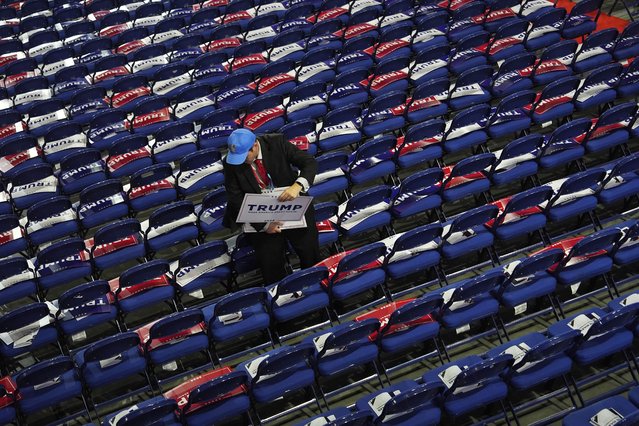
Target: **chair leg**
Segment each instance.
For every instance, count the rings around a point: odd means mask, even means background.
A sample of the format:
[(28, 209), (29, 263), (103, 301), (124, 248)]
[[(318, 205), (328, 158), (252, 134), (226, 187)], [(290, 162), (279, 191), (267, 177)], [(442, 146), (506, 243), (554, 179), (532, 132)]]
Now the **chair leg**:
[(545, 228), (542, 228), (537, 231), (541, 239), (544, 246), (548, 246), (552, 244), (552, 241), (548, 233)]
[(507, 410), (503, 400), (498, 401), (500, 402), (501, 407), (504, 417), (505, 420), (508, 426), (512, 425), (511, 424)]
[(446, 346), (445, 343), (441, 337), (442, 336), (438, 336), (434, 339), (439, 340), (439, 345), (440, 343), (443, 353), (443, 354), (447, 362), (451, 362), (449, 361), (451, 360)]
[(595, 231), (603, 229), (602, 225), (598, 217), (594, 211), (591, 211), (587, 213), (595, 229)]
[(635, 383), (639, 383), (639, 379), (637, 376), (637, 371), (639, 371), (639, 366), (637, 362), (636, 357), (632, 351), (631, 349), (628, 349), (623, 351), (624, 356), (628, 365), (629, 369)]
[(441, 365), (444, 365), (445, 363), (442, 355), (442, 351), (439, 346), (437, 337), (436, 337), (432, 339), (435, 346), (438, 358), (439, 358)]
[[(382, 389), (384, 386), (384, 384), (380, 374), (380, 369), (378, 365), (376, 360), (375, 359), (372, 363), (379, 382)], [(384, 369), (384, 375), (385, 375), (388, 382), (390, 383), (390, 382), (386, 373)]]
[(576, 401), (571, 390), (567, 379), (565, 375), (562, 375), (561, 377), (569, 397), (570, 398), (573, 405), (573, 407), (578, 408), (577, 402)]
[(492, 322), (495, 329), (495, 331), (499, 340), (500, 344), (503, 344), (504, 342), (504, 341), (501, 335), (500, 328), (498, 325), (494, 315), (492, 315), (490, 316), (491, 322)]
[(620, 295), (618, 288), (614, 279), (610, 273), (605, 273), (604, 275), (603, 273), (603, 278), (606, 285), (609, 289), (611, 291), (615, 294), (616, 297), (619, 297)]
[(548, 300), (551, 308), (556, 320), (559, 321), (562, 319), (559, 314), (554, 302), (553, 298), (548, 293), (547, 298)]
[(443, 287), (448, 285), (449, 284), (447, 278), (447, 277), (443, 269), (440, 265), (435, 265), (434, 267), (438, 280), (440, 287)]

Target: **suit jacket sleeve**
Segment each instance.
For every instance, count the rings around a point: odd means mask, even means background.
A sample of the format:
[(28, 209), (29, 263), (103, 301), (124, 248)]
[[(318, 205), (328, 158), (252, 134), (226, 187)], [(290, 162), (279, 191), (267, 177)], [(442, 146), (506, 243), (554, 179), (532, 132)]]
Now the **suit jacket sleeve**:
[(314, 157), (313, 157), (306, 152), (301, 150), (294, 145), (290, 143), (285, 139), (283, 134), (279, 134), (287, 160), (291, 164), (299, 169), (299, 177), (303, 177), (307, 180), (309, 185), (312, 185), (318, 170), (317, 163)]

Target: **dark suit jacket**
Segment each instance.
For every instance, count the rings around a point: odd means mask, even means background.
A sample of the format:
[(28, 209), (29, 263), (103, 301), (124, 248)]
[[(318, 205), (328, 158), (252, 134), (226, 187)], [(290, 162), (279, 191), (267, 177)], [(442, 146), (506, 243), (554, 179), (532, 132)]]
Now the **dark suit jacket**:
[[(258, 137), (261, 147), (263, 163), (272, 180), (273, 187), (287, 187), (293, 184), (298, 177), (298, 173), (291, 166), (295, 166), (299, 171), (299, 177), (304, 177), (311, 186), (317, 171), (317, 164), (315, 159), (305, 152), (300, 150), (285, 139), (283, 134), (267, 134)], [(261, 193), (261, 189), (252, 171), (249, 164), (234, 165), (228, 164), (225, 159), (223, 163), (224, 169), (227, 204), (222, 225), (235, 231), (239, 226), (236, 221), (245, 193)], [(261, 230), (265, 224), (252, 224), (257, 230)]]

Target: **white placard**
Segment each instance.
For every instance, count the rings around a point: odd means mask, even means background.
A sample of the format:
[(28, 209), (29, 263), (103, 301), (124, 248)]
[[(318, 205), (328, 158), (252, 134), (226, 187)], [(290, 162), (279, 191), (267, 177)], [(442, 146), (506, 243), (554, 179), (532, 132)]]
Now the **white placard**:
[(313, 197), (307, 196), (301, 196), (291, 201), (280, 202), (276, 198), (287, 188), (276, 188), (272, 191), (259, 194), (245, 194), (236, 222), (241, 223), (260, 223), (277, 221), (286, 222), (303, 220), (306, 211), (312, 201)]

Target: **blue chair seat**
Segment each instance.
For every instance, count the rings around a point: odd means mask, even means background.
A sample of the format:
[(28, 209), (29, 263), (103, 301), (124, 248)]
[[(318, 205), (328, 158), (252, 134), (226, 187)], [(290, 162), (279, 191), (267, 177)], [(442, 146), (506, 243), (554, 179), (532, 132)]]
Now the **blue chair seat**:
[(333, 243), (338, 241), (339, 237), (339, 231), (337, 230), (333, 230), (329, 232), (321, 232), (318, 234), (319, 246), (322, 247)]
[(574, 217), (578, 215), (595, 209), (597, 205), (597, 198), (594, 196), (586, 196), (563, 205), (553, 207), (548, 210), (548, 218), (553, 222), (559, 222), (567, 218)]
[(589, 139), (584, 143), (585, 147), (588, 152), (597, 152), (609, 149), (616, 146), (627, 142), (630, 137), (628, 130), (618, 130), (601, 137), (594, 139)]
[(639, 407), (639, 387), (634, 387), (636, 388), (631, 389), (629, 393), (628, 394), (628, 398), (632, 404)]
[(414, 123), (418, 123), (422, 122), (431, 118), (438, 117), (442, 116), (446, 114), (448, 110), (448, 105), (442, 102), (440, 104), (426, 108), (419, 109), (412, 111), (407, 112), (407, 118), (409, 122)]
[(113, 252), (100, 256), (94, 258), (94, 261), (97, 268), (103, 270), (126, 262), (132, 259), (141, 258), (145, 256), (145, 248), (143, 242), (139, 242), (138, 244), (129, 247), (125, 247)]
[(14, 407), (12, 406), (8, 406), (1, 409), (0, 410), (0, 423), (4, 424), (8, 424), (13, 423), (16, 418), (16, 411)]
[(191, 336), (183, 340), (173, 344), (159, 346), (149, 352), (149, 359), (156, 365), (161, 365), (168, 362), (199, 351), (205, 351), (208, 347), (209, 343), (206, 334), (202, 333), (197, 335)]
[(473, 299), (473, 303), (466, 307), (462, 307), (453, 311), (446, 311), (442, 318), (441, 322), (443, 326), (449, 329), (455, 329), (475, 321), (492, 315), (497, 313), (499, 308), (499, 302), (490, 295), (487, 294)]
[(127, 216), (129, 213), (129, 206), (125, 203), (120, 203), (115, 205), (107, 207), (95, 213), (93, 213), (81, 219), (82, 226), (86, 229), (91, 228), (104, 223), (110, 222), (116, 219)]
[(558, 105), (543, 113), (533, 112), (532, 116), (534, 123), (542, 123), (555, 120), (559, 118), (565, 117), (571, 115), (574, 110), (574, 105), (571, 103), (564, 103)]
[(509, 170), (499, 172), (491, 174), (491, 178), (495, 185), (500, 185), (512, 182), (521, 180), (529, 176), (535, 175), (538, 170), (538, 164), (534, 161), (526, 161)]
[(17, 348), (10, 346), (4, 344), (0, 345), (0, 355), (7, 358), (13, 358), (23, 354), (31, 352), (45, 346), (56, 342), (58, 337), (55, 327), (48, 326), (40, 329), (28, 346)]
[(404, 331), (400, 331), (384, 336), (381, 342), (382, 351), (388, 353), (393, 353), (401, 351), (407, 348), (434, 338), (438, 335), (440, 327), (438, 322), (435, 321), (423, 324), (412, 327)]
[(350, 174), (350, 178), (353, 184), (358, 184), (372, 180), (378, 178), (387, 176), (395, 172), (395, 166), (394, 162), (390, 161), (384, 161), (372, 167)]
[[(505, 97), (505, 96), (533, 88), (533, 81), (528, 78), (524, 78), (516, 81), (510, 84), (502, 84), (495, 86), (493, 86), (492, 91), (495, 96), (499, 98)], [(570, 73), (566, 74), (570, 76)]]
[(170, 300), (174, 297), (174, 288), (171, 286), (164, 286), (160, 287), (156, 287), (126, 298), (119, 301), (120, 310), (124, 313), (132, 312), (155, 303)]
[(394, 279), (400, 278), (408, 275), (431, 267), (439, 264), (441, 256), (436, 250), (429, 250), (412, 257), (387, 264), (387, 270), (390, 277)]
[(328, 151), (354, 144), (358, 143), (361, 138), (361, 134), (359, 131), (356, 133), (348, 134), (333, 136), (319, 141), (320, 148), (324, 151)]
[(488, 138), (487, 134), (483, 131), (474, 131), (453, 139), (451, 140), (446, 140), (444, 143), (444, 148), (447, 153), (452, 153), (464, 150), (486, 142)]
[(218, 266), (214, 269), (199, 276), (186, 285), (181, 287), (181, 291), (184, 293), (189, 293), (209, 287), (222, 281), (227, 279), (231, 276), (232, 272), (230, 264), (227, 264)]
[(229, 418), (242, 414), (250, 409), (250, 400), (248, 396), (244, 394), (240, 394), (215, 403), (212, 407), (206, 406), (184, 416), (184, 420), (188, 426), (195, 426), (209, 424), (215, 424)]
[(610, 257), (604, 255), (566, 267), (557, 274), (558, 283), (565, 285), (573, 284), (608, 272), (612, 269), (613, 262)]
[(521, 131), (529, 128), (531, 124), (530, 118), (525, 117), (502, 123), (489, 126), (488, 132), (491, 138), (498, 138), (514, 134)]
[(455, 186), (444, 190), (442, 195), (444, 202), (450, 202), (454, 201), (459, 200), (469, 195), (474, 194), (478, 194), (482, 192), (488, 191), (490, 188), (490, 181), (486, 178), (481, 178), (483, 179), (478, 179)]
[(630, 402), (620, 394), (616, 396), (610, 397), (598, 402), (589, 404), (585, 407), (578, 410), (567, 415), (563, 420), (562, 426), (581, 426), (587, 424), (593, 424), (589, 421), (602, 410), (612, 408), (620, 414), (625, 417), (637, 411), (637, 407), (633, 405), (632, 400)]
[(507, 385), (500, 381), (483, 385), (476, 389), (466, 393), (462, 393), (459, 397), (448, 398), (444, 404), (445, 411), (451, 415), (455, 416), (459, 416), (495, 401), (504, 399), (507, 395), (508, 391)]
[(76, 221), (72, 220), (56, 224), (48, 228), (37, 230), (29, 234), (29, 238), (34, 245), (39, 245), (47, 241), (51, 241), (76, 233), (78, 230), (78, 225)]
[(476, 95), (462, 96), (455, 98), (449, 99), (448, 104), (452, 110), (459, 110), (463, 109), (472, 105), (489, 102), (491, 99), (491, 93), (484, 89), (484, 93), (480, 95)]
[(354, 350), (346, 355), (338, 353), (333, 356), (325, 356), (318, 361), (318, 371), (321, 376), (330, 376), (341, 372), (355, 366), (362, 365), (372, 362), (377, 359), (378, 353), (378, 347), (373, 344), (368, 344)]
[(372, 269), (374, 270), (365, 271), (351, 278), (346, 278), (338, 282), (333, 288), (333, 294), (337, 300), (343, 300), (377, 286), (383, 283), (385, 279), (385, 274), (383, 270), (379, 269)]
[(599, 338), (594, 339), (594, 342), (589, 342), (581, 346), (575, 353), (574, 358), (577, 363), (581, 365), (588, 365), (610, 355), (621, 351), (632, 346), (633, 338), (633, 333), (625, 328), (616, 332), (609, 333)]
[(542, 276), (534, 278), (534, 283), (517, 287), (510, 286), (503, 292), (499, 298), (502, 305), (511, 308), (554, 292), (557, 284), (555, 278), (544, 272)]
[(539, 163), (542, 168), (548, 169), (563, 166), (584, 156), (585, 152), (585, 147), (579, 145), (548, 155), (544, 155), (539, 159)]
[(430, 161), (441, 158), (443, 154), (443, 148), (439, 145), (430, 145), (425, 147), (419, 151), (399, 156), (397, 162), (399, 167), (403, 169), (409, 168), (416, 165), (420, 164), (424, 164)]
[(21, 283), (17, 283), (11, 286), (0, 291), (0, 304), (6, 304), (9, 302), (15, 301), (27, 296), (31, 295), (35, 295), (37, 292), (37, 288), (34, 280), (29, 280)]
[(524, 218), (515, 222), (503, 224), (497, 227), (495, 231), (495, 234), (499, 240), (507, 240), (531, 233), (542, 228), (546, 225), (546, 219), (545, 215), (541, 213), (537, 213)]
[(175, 245), (182, 242), (197, 239), (198, 235), (198, 228), (195, 226), (183, 226), (177, 229), (148, 240), (147, 243), (151, 250), (156, 251)]
[(27, 250), (28, 246), (26, 238), (23, 237), (6, 243), (0, 246), (0, 258), (4, 258), (16, 253), (22, 252)]
[(347, 230), (342, 228), (342, 233), (346, 236), (353, 235), (383, 227), (384, 226), (390, 224), (391, 220), (391, 216), (389, 212), (385, 211), (380, 212), (376, 213), (365, 219), (353, 227)]
[(55, 286), (65, 284), (81, 278), (91, 275), (92, 271), (91, 265), (87, 262), (83, 262), (80, 266), (57, 272), (51, 275), (39, 277), (39, 283), (43, 288), (48, 289), (55, 287)]
[(33, 413), (52, 406), (82, 394), (82, 386), (80, 380), (74, 380), (75, 371), (71, 370), (64, 373), (60, 379), (61, 383), (55, 386), (55, 392), (51, 392), (52, 388), (47, 392), (40, 392), (36, 394), (30, 394), (28, 398), (23, 398), (18, 402), (21, 410), (26, 414)]
[[(129, 379), (136, 374), (143, 373), (146, 368), (146, 361), (137, 348), (132, 348), (122, 353), (121, 357), (121, 361), (113, 365), (101, 369), (98, 362), (92, 362), (87, 364), (84, 370), (84, 377), (89, 388), (95, 389), (116, 382), (120, 380)], [(75, 359), (78, 364), (82, 364), (84, 357), (84, 349), (75, 355)]]
[(586, 100), (582, 101), (575, 101), (575, 105), (578, 111), (582, 111), (590, 109), (606, 103), (613, 102), (616, 98), (617, 94), (614, 89), (606, 89), (594, 96), (593, 96)]
[(621, 200), (639, 193), (639, 179), (633, 179), (611, 188), (601, 190), (597, 195), (599, 200), (603, 204), (611, 204), (617, 201)]
[(440, 195), (436, 194), (431, 194), (412, 203), (407, 207), (402, 206), (401, 210), (398, 206), (393, 206), (391, 209), (391, 214), (396, 218), (404, 218), (409, 217), (416, 214), (422, 213), (441, 206), (442, 201)]
[(62, 331), (67, 335), (72, 335), (79, 332), (110, 321), (114, 321), (117, 317), (117, 307), (114, 305), (109, 305), (109, 311), (91, 314), (79, 320), (73, 319), (59, 322)]
[(635, 262), (639, 259), (639, 245), (635, 244), (637, 245), (633, 245), (626, 247), (622, 247), (615, 253), (614, 258), (614, 263), (620, 265), (624, 265)]
[(445, 243), (442, 247), (442, 253), (445, 259), (453, 259), (464, 255), (468, 253), (480, 250), (493, 244), (494, 238), (492, 234), (489, 231), (484, 230), (477, 232), (477, 234), (471, 238), (459, 242), (454, 244), (449, 244)]
[(270, 323), (270, 319), (268, 314), (262, 311), (256, 311), (253, 315), (241, 321), (232, 324), (221, 326), (215, 326), (210, 329), (210, 332), (216, 342), (222, 342), (230, 340), (240, 336), (245, 335), (268, 328)]
[(595, 30), (597, 26), (595, 22), (591, 20), (587, 20), (579, 24), (562, 30), (562, 34), (563, 38), (568, 39), (573, 39), (584, 35), (589, 34)]
[(308, 194), (314, 197), (317, 197), (334, 193), (338, 193), (347, 189), (349, 184), (348, 179), (344, 176), (338, 176), (317, 184), (315, 184), (309, 189)]
[(277, 322), (285, 322), (295, 318), (303, 317), (306, 313), (314, 311), (319, 308), (329, 306), (329, 299), (328, 294), (322, 290), (310, 294), (306, 294), (301, 298), (280, 306), (273, 306), (272, 313)]
[(580, 74), (607, 64), (612, 61), (612, 55), (606, 52), (590, 57), (586, 59), (579, 60), (572, 65), (576, 73)]

